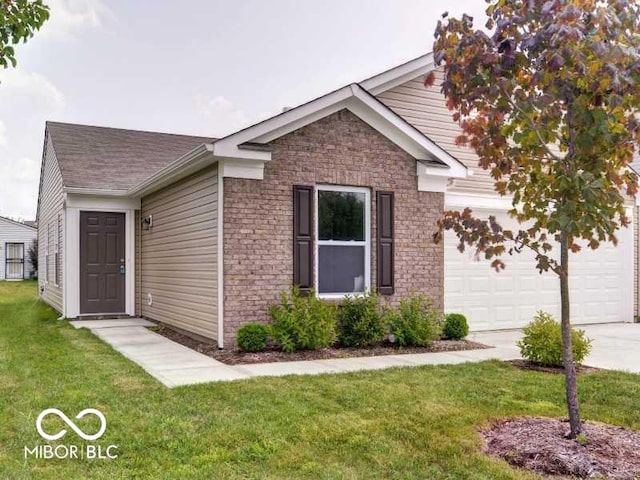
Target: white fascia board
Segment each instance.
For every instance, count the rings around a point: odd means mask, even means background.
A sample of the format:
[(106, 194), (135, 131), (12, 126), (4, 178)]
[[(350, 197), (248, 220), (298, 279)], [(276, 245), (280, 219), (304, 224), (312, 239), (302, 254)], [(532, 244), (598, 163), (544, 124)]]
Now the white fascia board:
[(64, 187), (63, 189), (65, 193), (71, 194), (88, 195), (106, 196), (115, 197), (127, 197), (127, 190), (105, 189), (92, 188), (76, 187)]
[(65, 200), (65, 207), (74, 208), (109, 211), (112, 210), (140, 209), (140, 197), (128, 197), (86, 194), (67, 193)]
[(224, 177), (231, 178), (239, 178), (261, 180), (264, 178), (264, 166), (265, 162), (260, 160), (252, 160), (226, 159), (219, 162), (219, 172), (223, 179)]
[(513, 198), (509, 196), (491, 195), (476, 194), (459, 192), (452, 192), (448, 191), (445, 196), (445, 208), (450, 208), (455, 209), (468, 207), (472, 209), (495, 210), (506, 211), (513, 208)]
[[(268, 152), (260, 152), (249, 150), (238, 149), (238, 146), (248, 142), (267, 143), (288, 133), (320, 119), (341, 109), (340, 102), (345, 100), (352, 96), (350, 85), (340, 89), (263, 121), (257, 124), (218, 140), (214, 143), (214, 154), (218, 156), (236, 158), (245, 158), (249, 155), (253, 158), (257, 158), (260, 153), (265, 157)], [(244, 156), (238, 157), (237, 150), (244, 152)]]
[(441, 193), (446, 193), (448, 185), (448, 178), (440, 176), (434, 176), (418, 175), (418, 191), (436, 192)]
[[(425, 176), (444, 177), (451, 178), (452, 176), (449, 169), (445, 166), (430, 166), (418, 161), (416, 167), (418, 176)], [(470, 176), (469, 172), (466, 176)]]
[(432, 53), (428, 53), (417, 58), (362, 81), (360, 85), (370, 93), (376, 95), (428, 73), (433, 70), (435, 66)]
[(202, 144), (169, 164), (153, 175), (133, 187), (127, 191), (127, 195), (133, 197), (141, 197), (172, 183), (186, 176), (210, 165), (217, 161), (213, 154), (213, 144)]
[(217, 142), (213, 144), (213, 152), (214, 156), (222, 160), (226, 159), (233, 160), (237, 159), (242, 160), (260, 160), (264, 162), (271, 160), (271, 152), (267, 151), (256, 150), (241, 148), (238, 143), (237, 145), (230, 142), (219, 143)]

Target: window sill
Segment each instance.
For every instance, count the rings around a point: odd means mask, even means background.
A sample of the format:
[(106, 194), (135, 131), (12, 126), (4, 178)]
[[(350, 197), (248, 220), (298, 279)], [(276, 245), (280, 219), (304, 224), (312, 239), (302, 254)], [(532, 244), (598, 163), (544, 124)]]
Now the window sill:
[(365, 296), (366, 292), (348, 292), (350, 293), (326, 294), (317, 294), (316, 296), (321, 299), (328, 300), (341, 300), (345, 298), (346, 296), (355, 297), (361, 297)]

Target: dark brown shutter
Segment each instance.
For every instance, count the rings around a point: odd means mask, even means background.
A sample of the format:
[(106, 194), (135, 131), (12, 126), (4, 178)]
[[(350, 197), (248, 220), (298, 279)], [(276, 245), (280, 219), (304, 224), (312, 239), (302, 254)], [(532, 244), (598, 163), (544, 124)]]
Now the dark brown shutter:
[(294, 196), (293, 208), (294, 214), (293, 237), (294, 235), (294, 259), (293, 263), (294, 269), (293, 284), (299, 286), (301, 293), (308, 293), (313, 287), (313, 215), (313, 187), (309, 186), (294, 186), (293, 192)]
[(394, 292), (394, 196), (393, 192), (386, 192), (378, 191), (376, 200), (377, 208), (377, 289), (379, 294), (384, 295), (392, 295)]

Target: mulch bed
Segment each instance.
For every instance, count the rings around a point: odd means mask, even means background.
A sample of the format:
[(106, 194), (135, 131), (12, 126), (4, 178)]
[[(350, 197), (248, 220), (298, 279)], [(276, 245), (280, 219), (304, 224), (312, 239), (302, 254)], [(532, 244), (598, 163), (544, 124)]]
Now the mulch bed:
[(640, 475), (640, 433), (615, 426), (590, 421), (583, 422), (582, 433), (578, 440), (570, 440), (565, 438), (570, 426), (566, 420), (538, 417), (526, 417), (498, 422), (490, 428), (482, 431), (485, 441), (484, 451), (490, 455), (499, 457), (507, 461), (511, 465), (546, 475), (571, 476), (581, 478), (606, 478), (618, 480), (634, 480)]
[[(529, 370), (555, 374), (564, 374), (564, 368), (562, 367), (545, 366), (526, 360), (518, 359), (516, 360), (510, 360), (504, 362), (523, 370)], [(582, 365), (578, 365), (576, 369), (578, 374), (590, 374), (602, 371), (602, 369)]]
[(465, 340), (438, 340), (428, 347), (399, 347), (387, 342), (379, 346), (367, 348), (348, 348), (334, 347), (317, 350), (310, 350), (287, 353), (273, 347), (261, 352), (251, 353), (238, 350), (219, 350), (216, 345), (199, 341), (165, 326), (151, 327), (154, 331), (174, 341), (229, 365), (310, 360), (357, 357), (408, 354), (471, 350), (491, 348), (485, 345)]

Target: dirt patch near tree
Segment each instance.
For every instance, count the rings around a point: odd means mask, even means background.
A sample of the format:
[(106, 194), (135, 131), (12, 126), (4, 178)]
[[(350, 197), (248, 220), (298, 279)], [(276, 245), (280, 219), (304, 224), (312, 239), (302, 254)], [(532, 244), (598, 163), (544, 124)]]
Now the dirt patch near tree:
[(153, 331), (174, 341), (229, 365), (247, 364), (341, 358), (389, 355), (459, 351), (492, 348), (485, 345), (465, 340), (438, 340), (428, 347), (399, 347), (389, 343), (367, 348), (346, 348), (334, 347), (317, 350), (309, 350), (287, 353), (273, 347), (261, 352), (250, 353), (234, 349), (220, 350), (214, 344), (202, 342), (165, 326), (152, 327)]
[(511, 465), (547, 475), (572, 476), (580, 478), (606, 478), (618, 480), (632, 480), (640, 477), (640, 433), (619, 427), (596, 422), (584, 422), (582, 434), (576, 441), (564, 438), (569, 430), (569, 423), (563, 420), (539, 417), (528, 417), (498, 422), (491, 427), (482, 431), (485, 442), (484, 451), (490, 455), (499, 457), (507, 461)]
[[(504, 361), (522, 370), (529, 370), (547, 373), (558, 374), (564, 374), (564, 368), (562, 367), (544, 366), (527, 360), (519, 359)], [(602, 371), (602, 369), (582, 365), (578, 365), (576, 368), (578, 374), (590, 374)]]

